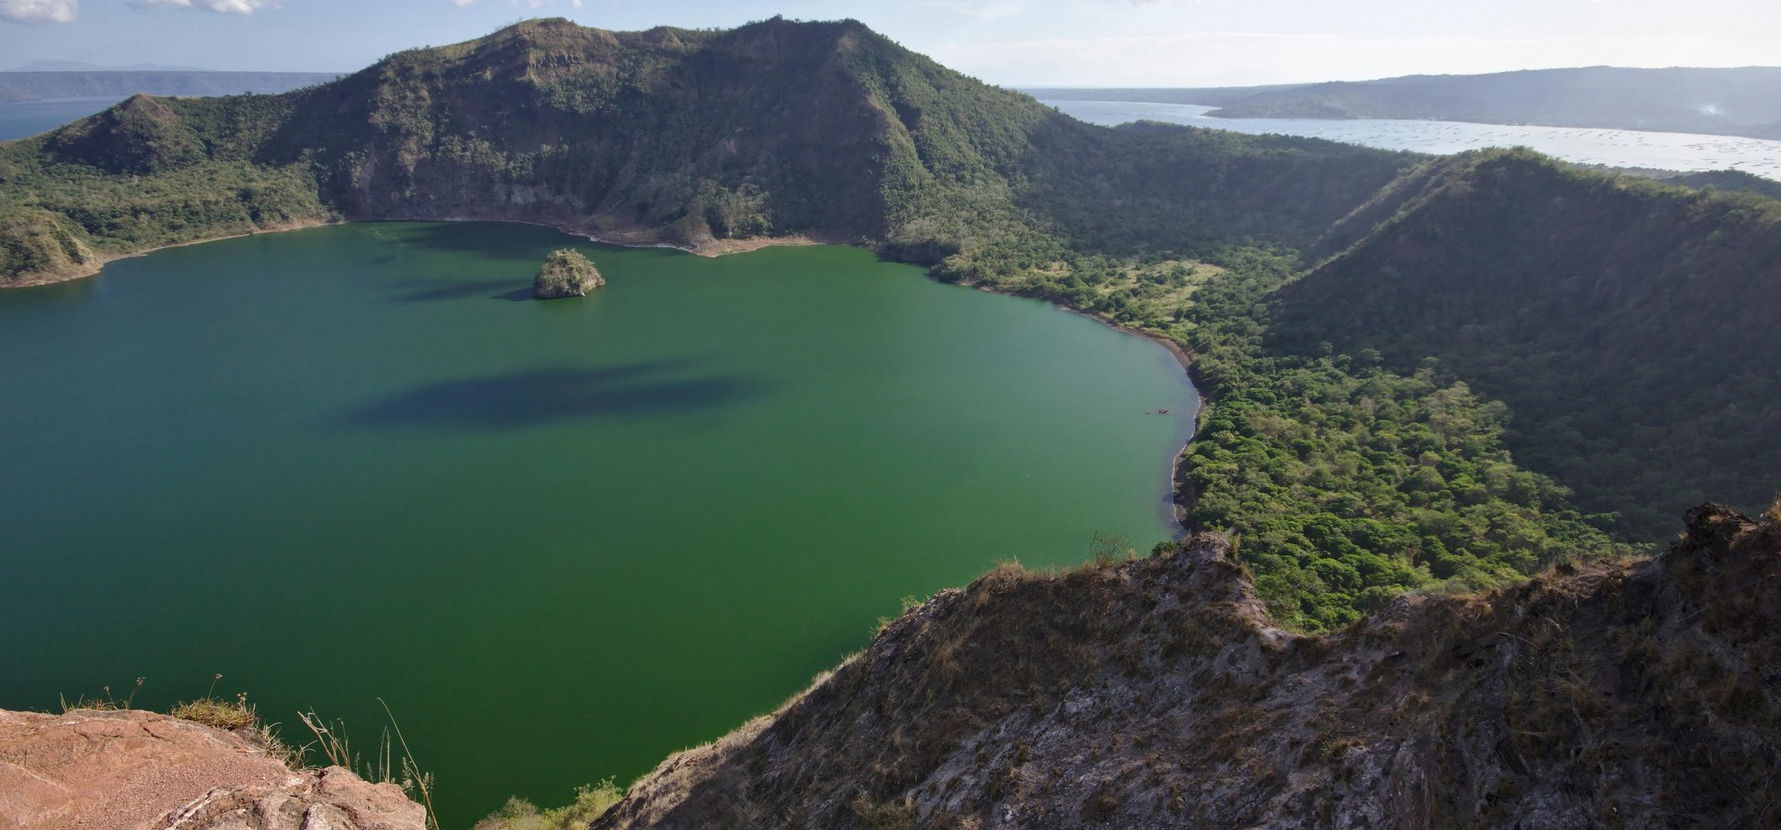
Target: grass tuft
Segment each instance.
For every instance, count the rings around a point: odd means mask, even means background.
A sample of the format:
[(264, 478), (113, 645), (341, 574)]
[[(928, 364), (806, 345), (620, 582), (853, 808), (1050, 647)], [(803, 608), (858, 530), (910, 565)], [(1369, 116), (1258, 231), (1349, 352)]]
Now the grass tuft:
[(247, 701), (247, 694), (243, 691), (233, 700), (226, 700), (208, 696), (179, 704), (169, 713), (174, 717), (196, 722), (201, 724), (231, 731), (258, 727), (259, 720), (255, 707)]
[[(298, 755), (305, 758), (311, 750), (318, 751), (329, 765), (342, 767), (373, 783), (393, 783), (425, 807), (428, 830), (440, 830), (431, 795), (434, 781), (432, 774), (421, 770), (387, 704), (379, 697), (390, 723), (382, 731), (375, 757), (367, 761), (353, 749), (343, 721), (328, 721), (314, 711), (298, 712), (299, 721), (315, 736), (315, 740), (299, 749)], [(400, 756), (394, 751), (399, 746), (401, 750)]]
[(122, 708), (119, 703), (108, 696), (103, 698), (97, 697), (92, 697), (82, 694), (72, 701), (68, 700), (65, 696), (59, 698), (63, 715), (76, 710), (117, 710)]

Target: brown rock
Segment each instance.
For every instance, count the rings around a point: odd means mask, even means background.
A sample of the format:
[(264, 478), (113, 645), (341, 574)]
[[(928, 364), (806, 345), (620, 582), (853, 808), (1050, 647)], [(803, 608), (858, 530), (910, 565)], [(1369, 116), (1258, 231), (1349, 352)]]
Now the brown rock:
[(390, 830), (425, 830), (425, 812), (393, 784), (370, 784), (338, 766), (322, 770), (293, 770), (271, 754), (268, 743), (252, 733), (230, 732), (150, 712), (78, 710), (61, 715), (0, 711), (0, 828), (7, 830)]

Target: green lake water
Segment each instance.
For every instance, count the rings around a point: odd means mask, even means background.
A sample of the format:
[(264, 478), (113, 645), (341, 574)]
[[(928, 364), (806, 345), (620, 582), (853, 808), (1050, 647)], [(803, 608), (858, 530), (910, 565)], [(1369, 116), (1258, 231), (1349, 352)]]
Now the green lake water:
[[(395, 223), (340, 226), (217, 242), (116, 262), (93, 280), (0, 293), (0, 707), (54, 709), (59, 695), (122, 693), (143, 675), (136, 705), (160, 708), (203, 693), (219, 671), (218, 695), (243, 690), (293, 739), (299, 707), (343, 719), (363, 752), (373, 750), (388, 700), (421, 764), (433, 772), (446, 827), (465, 827), (515, 793), (548, 805), (568, 802), (574, 786), (611, 776), (627, 782), (675, 749), (712, 739), (802, 688), (812, 675), (868, 643), (875, 619), (898, 612), (899, 598), (963, 584), (1004, 558), (1047, 567), (1085, 560), (1094, 532), (1129, 536), (1141, 552), (1175, 532), (1164, 507), (1171, 456), (1187, 438), (1196, 400), (1181, 370), (1163, 348), (1040, 303), (938, 284), (916, 270), (846, 247), (779, 248), (709, 260), (663, 249), (616, 249), (521, 225)], [(586, 300), (526, 300), (531, 273), (549, 250), (567, 244), (594, 257), (610, 284)]]

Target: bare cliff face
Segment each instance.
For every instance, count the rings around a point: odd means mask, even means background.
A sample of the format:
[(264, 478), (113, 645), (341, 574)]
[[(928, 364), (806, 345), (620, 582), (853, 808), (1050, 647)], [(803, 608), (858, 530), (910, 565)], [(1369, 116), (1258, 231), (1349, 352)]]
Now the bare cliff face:
[(393, 784), (369, 784), (345, 769), (293, 770), (251, 731), (233, 732), (150, 712), (77, 710), (62, 715), (0, 711), (0, 828), (7, 830), (413, 830), (426, 830), (425, 812)]
[(1756, 521), (1714, 504), (1690, 510), (1687, 532), (1650, 561), (1573, 565), (1486, 597), (1405, 597), (1383, 613), (1338, 635), (1311, 638), (1274, 629), (1223, 539), (1201, 536), (1174, 553), (1052, 576), (1005, 569), (933, 598), (889, 625), (868, 650), (782, 708), (713, 744), (678, 754), (642, 780), (594, 827), (1007, 827), (1532, 828), (1777, 826), (1781, 811), (1781, 521)]

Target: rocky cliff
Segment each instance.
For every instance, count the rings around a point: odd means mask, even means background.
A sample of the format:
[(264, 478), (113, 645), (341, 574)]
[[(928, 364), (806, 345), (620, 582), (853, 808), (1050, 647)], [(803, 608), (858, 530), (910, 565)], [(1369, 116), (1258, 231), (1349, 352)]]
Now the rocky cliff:
[(343, 768), (291, 769), (256, 730), (229, 731), (151, 712), (78, 710), (59, 715), (0, 711), (0, 827), (9, 830), (403, 830), (426, 830), (425, 811), (394, 784), (369, 784)]
[(638, 782), (596, 828), (765, 827), (975, 827), (1561, 828), (1756, 827), (1781, 823), (1781, 527), (1710, 504), (1689, 511), (1687, 532), (1655, 559), (1568, 566), (1489, 596), (1412, 596), (1337, 636), (1303, 637), (1273, 627), (1223, 539), (1201, 535), (1174, 552), (1055, 575), (997, 570), (962, 590), (945, 591), (891, 623), (867, 650), (779, 710), (710, 745), (680, 753)]

